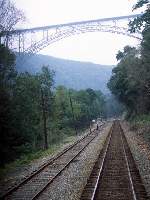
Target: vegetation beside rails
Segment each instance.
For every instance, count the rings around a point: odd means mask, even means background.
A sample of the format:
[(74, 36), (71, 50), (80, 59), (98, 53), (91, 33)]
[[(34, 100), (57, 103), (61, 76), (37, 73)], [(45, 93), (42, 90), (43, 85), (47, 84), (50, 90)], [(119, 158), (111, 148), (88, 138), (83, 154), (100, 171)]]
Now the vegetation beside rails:
[(7, 164), (3, 167), (0, 168), (0, 178), (4, 178), (7, 173), (11, 173), (13, 171), (17, 168), (17, 169), (32, 163), (33, 162), (44, 157), (46, 158), (46, 157), (56, 153), (65, 147), (65, 145), (73, 143), (76, 139), (76, 136), (67, 136), (62, 139), (61, 142), (54, 144), (53, 144), (46, 150), (41, 150), (34, 152), (33, 150), (32, 152), (27, 154), (23, 154), (20, 158), (12, 162)]
[(43, 66), (40, 73), (31, 74), (27, 72), (19, 73), (16, 71), (15, 60), (15, 54), (9, 49), (3, 45), (0, 45), (0, 65), (2, 68), (0, 71), (0, 134), (0, 166), (2, 167), (6, 164), (20, 158), (23, 155), (32, 152), (37, 152), (40, 150), (46, 150), (52, 145), (59, 142), (63, 137), (68, 136), (75, 135), (84, 128), (88, 127), (91, 121), (99, 117), (105, 118), (106, 114), (106, 102), (105, 97), (101, 91), (96, 91), (90, 88), (78, 91), (73, 89), (69, 89), (63, 86), (54, 87), (54, 71), (48, 66)]
[(142, 30), (141, 34), (142, 38), (141, 42), (137, 47), (129, 46), (125, 46), (123, 50), (119, 51), (116, 57), (118, 63), (116, 67), (112, 69), (112, 74), (111, 78), (108, 83), (108, 87), (117, 99), (125, 106), (126, 112), (126, 119), (130, 120), (131, 128), (132, 130), (136, 131), (137, 134), (141, 136), (150, 144), (150, 11), (149, 7), (150, 5), (148, 0), (138, 0), (136, 4), (134, 5), (133, 10), (136, 10), (140, 8), (144, 8), (144, 11), (141, 16), (134, 19), (129, 23), (129, 29), (130, 33), (135, 33)]
[(130, 120), (130, 124), (131, 130), (136, 132), (136, 134), (142, 137), (150, 147), (150, 115), (139, 115), (134, 118), (135, 119)]

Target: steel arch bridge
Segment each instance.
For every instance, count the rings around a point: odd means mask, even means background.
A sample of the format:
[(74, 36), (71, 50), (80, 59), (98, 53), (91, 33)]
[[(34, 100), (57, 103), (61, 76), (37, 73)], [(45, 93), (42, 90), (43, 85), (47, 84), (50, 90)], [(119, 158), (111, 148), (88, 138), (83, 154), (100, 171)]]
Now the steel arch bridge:
[(128, 27), (127, 25), (129, 21), (135, 18), (140, 16), (142, 14), (135, 14), (137, 15), (122, 16), (109, 18), (105, 18), (93, 20), (77, 22), (62, 24), (48, 26), (38, 27), (26, 29), (20, 29), (11, 31), (3, 34), (3, 36), (1, 39), (2, 42), (7, 41), (7, 45), (12, 49), (20, 53), (28, 54), (28, 55), (37, 53), (38, 52), (48, 46), (62, 39), (75, 35), (90, 32), (107, 32), (126, 35), (130, 37), (135, 38), (139, 40), (141, 40), (141, 34), (140, 32), (132, 34), (128, 32)]

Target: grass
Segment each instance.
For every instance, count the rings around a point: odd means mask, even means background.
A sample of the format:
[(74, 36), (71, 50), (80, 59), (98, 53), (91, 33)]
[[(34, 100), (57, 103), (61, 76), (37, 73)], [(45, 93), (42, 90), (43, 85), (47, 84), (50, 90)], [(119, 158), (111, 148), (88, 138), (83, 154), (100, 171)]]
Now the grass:
[(150, 133), (149, 135), (150, 131), (150, 114), (148, 115), (141, 115), (137, 116), (131, 121), (130, 122), (130, 129), (136, 133), (136, 134), (141, 136), (148, 145), (150, 146)]
[(137, 123), (141, 122), (139, 123), (150, 123), (150, 114), (148, 115), (142, 115), (136, 116), (133, 120), (133, 122)]
[(75, 141), (76, 137), (74, 136), (67, 136), (69, 137), (65, 137), (60, 143), (51, 145), (47, 150), (41, 150), (36, 152), (32, 152), (27, 154), (22, 155), (19, 159), (15, 160), (15, 161), (5, 165), (3, 168), (0, 168), (0, 177), (2, 178), (8, 173), (11, 171), (12, 171), (17, 168), (30, 163), (35, 160), (40, 158), (45, 157), (52, 154), (56, 152), (64, 145)]

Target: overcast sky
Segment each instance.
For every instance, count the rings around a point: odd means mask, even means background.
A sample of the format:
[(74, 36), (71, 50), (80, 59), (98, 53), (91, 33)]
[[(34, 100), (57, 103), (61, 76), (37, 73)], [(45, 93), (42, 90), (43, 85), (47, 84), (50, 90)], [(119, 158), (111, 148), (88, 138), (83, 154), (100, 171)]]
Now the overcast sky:
[[(14, 0), (16, 6), (24, 11), (27, 18), (27, 22), (22, 27), (30, 27), (50, 25), (71, 22), (86, 20), (97, 19), (107, 17), (119, 16), (126, 15), (135, 14), (140, 11), (137, 11), (133, 13), (132, 10), (133, 5), (138, 1), (135, 0)], [(102, 64), (116, 64), (115, 56), (118, 51), (122, 49), (126, 45), (137, 45), (138, 41), (135, 39), (126, 36), (109, 33), (104, 33), (97, 32), (93, 33), (88, 33), (75, 36), (65, 39), (53, 44), (40, 52), (40, 53), (62, 58), (72, 59), (73, 60), (88, 61), (97, 63)]]

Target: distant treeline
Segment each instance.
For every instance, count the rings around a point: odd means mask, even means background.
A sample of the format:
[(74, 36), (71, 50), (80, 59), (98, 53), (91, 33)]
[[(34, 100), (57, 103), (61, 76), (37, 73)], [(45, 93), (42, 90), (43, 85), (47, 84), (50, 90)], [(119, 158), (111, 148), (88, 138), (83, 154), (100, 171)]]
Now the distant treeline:
[(129, 26), (130, 32), (142, 31), (142, 35), (143, 37), (140, 46), (137, 48), (128, 46), (124, 47), (124, 51), (119, 51), (116, 57), (119, 62), (117, 66), (113, 70), (113, 74), (108, 84), (109, 87), (113, 94), (126, 106), (127, 112), (127, 118), (133, 118), (138, 115), (149, 114), (150, 112), (150, 15), (149, 0), (139, 0), (137, 4), (135, 5), (134, 10), (145, 6), (146, 10), (141, 16), (135, 19), (131, 22)]
[(58, 142), (68, 135), (73, 135), (86, 127), (88, 127), (91, 120), (98, 117), (105, 117), (105, 99), (101, 91), (95, 91), (89, 88), (89, 89), (77, 91), (72, 89), (67, 89), (61, 85), (54, 89), (54, 81), (55, 73), (47, 67), (43, 65), (41, 73), (31, 74), (27, 72), (23, 73), (18, 73), (15, 69), (15, 56), (8, 48), (3, 45), (0, 45), (0, 132), (1, 136), (0, 141), (1, 161), (1, 165), (17, 158), (21, 155), (32, 151), (36, 151), (40, 149), (46, 149), (50, 145)]

